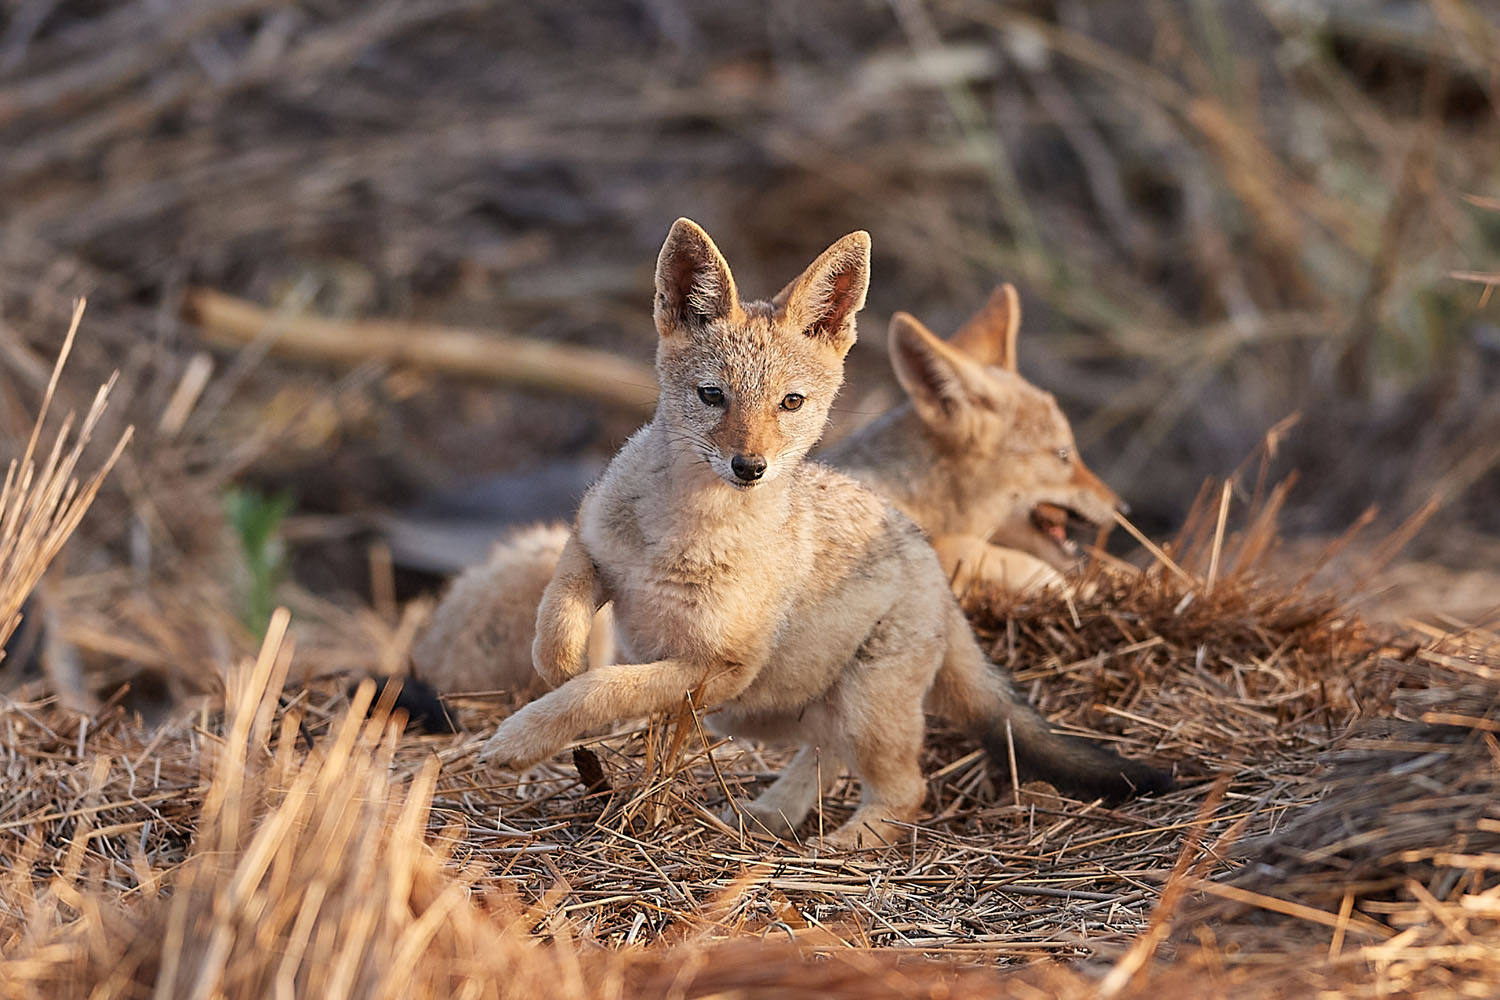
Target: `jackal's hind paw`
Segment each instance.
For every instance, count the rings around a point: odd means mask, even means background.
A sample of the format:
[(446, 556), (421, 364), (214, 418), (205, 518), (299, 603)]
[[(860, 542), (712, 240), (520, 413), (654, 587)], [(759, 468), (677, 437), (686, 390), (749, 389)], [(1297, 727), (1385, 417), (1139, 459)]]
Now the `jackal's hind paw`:
[(866, 806), (858, 809), (850, 819), (829, 834), (809, 840), (808, 847), (820, 853), (873, 848), (899, 846), (911, 835), (906, 822), (906, 811), (888, 811), (875, 807)]
[(852, 829), (847, 824), (823, 836), (808, 838), (807, 845), (809, 852), (818, 855), (823, 855), (873, 847), (889, 846), (887, 842), (881, 839), (872, 831), (866, 828)]

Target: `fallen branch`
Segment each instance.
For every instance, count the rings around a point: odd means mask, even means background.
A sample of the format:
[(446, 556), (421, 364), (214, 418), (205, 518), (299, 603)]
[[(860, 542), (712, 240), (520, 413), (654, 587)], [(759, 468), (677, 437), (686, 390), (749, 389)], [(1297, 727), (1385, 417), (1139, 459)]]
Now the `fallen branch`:
[(382, 320), (338, 321), (268, 310), (247, 301), (209, 289), (197, 288), (188, 290), (183, 300), (183, 316), (200, 327), (205, 341), (221, 347), (242, 348), (262, 341), (272, 354), (298, 360), (351, 366), (371, 362), (408, 365), (443, 373), (490, 379), (526, 387), (583, 396), (649, 415), (655, 405), (655, 375), (652, 367), (603, 351), (490, 332)]

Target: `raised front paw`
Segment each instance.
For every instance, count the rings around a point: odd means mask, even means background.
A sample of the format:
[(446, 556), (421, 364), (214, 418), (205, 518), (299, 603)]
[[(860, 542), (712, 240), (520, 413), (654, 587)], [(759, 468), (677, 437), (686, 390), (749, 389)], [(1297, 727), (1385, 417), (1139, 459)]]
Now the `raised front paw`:
[(581, 660), (571, 663), (533, 658), (533, 668), (537, 675), (542, 678), (549, 688), (556, 689), (582, 672), (587, 665), (586, 661)]
[(533, 644), (533, 669), (551, 689), (557, 688), (586, 670), (589, 665), (583, 646), (570, 651), (567, 647), (547, 643), (540, 634)]

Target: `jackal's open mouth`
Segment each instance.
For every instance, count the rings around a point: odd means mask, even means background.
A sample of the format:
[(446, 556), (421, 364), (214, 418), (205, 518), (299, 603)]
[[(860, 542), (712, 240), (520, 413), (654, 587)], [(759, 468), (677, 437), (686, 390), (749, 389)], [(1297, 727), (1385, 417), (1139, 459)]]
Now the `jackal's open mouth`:
[(1098, 531), (1097, 523), (1074, 509), (1043, 502), (1033, 508), (1030, 516), (1032, 524), (1039, 532), (1046, 536), (1064, 553), (1070, 557), (1075, 557), (1080, 553), (1079, 544), (1070, 535), (1070, 531), (1088, 535), (1087, 541), (1092, 541), (1092, 533)]

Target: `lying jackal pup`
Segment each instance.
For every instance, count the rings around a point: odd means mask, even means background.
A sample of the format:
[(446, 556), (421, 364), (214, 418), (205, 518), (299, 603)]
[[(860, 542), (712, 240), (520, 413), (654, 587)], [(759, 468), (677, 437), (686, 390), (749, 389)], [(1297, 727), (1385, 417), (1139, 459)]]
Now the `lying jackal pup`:
[[(705, 231), (680, 218), (663, 245), (656, 272), (657, 369), (661, 392), (655, 418), (631, 438), (582, 501), (575, 529), (539, 607), (534, 655), (536, 670), (556, 688), (506, 719), (482, 750), (484, 758), (523, 767), (556, 753), (575, 737), (619, 720), (673, 709), (690, 692), (723, 732), (801, 744), (786, 772), (745, 811), (778, 835), (796, 829), (846, 761), (863, 785), (861, 806), (826, 842), (846, 847), (900, 836), (888, 823), (913, 820), (925, 794), (919, 766), (925, 706), (977, 734), (996, 758), (1008, 762), (1008, 728), (1020, 773), (1085, 795), (1112, 799), (1171, 787), (1168, 775), (1079, 740), (1058, 736), (980, 651), (932, 549), (908, 517), (851, 478), (803, 458), (822, 433), (868, 286), (869, 236), (860, 231), (840, 239), (770, 302), (741, 302), (729, 267)], [(585, 670), (589, 629), (596, 609), (613, 600), (619, 644), (629, 662)]]

